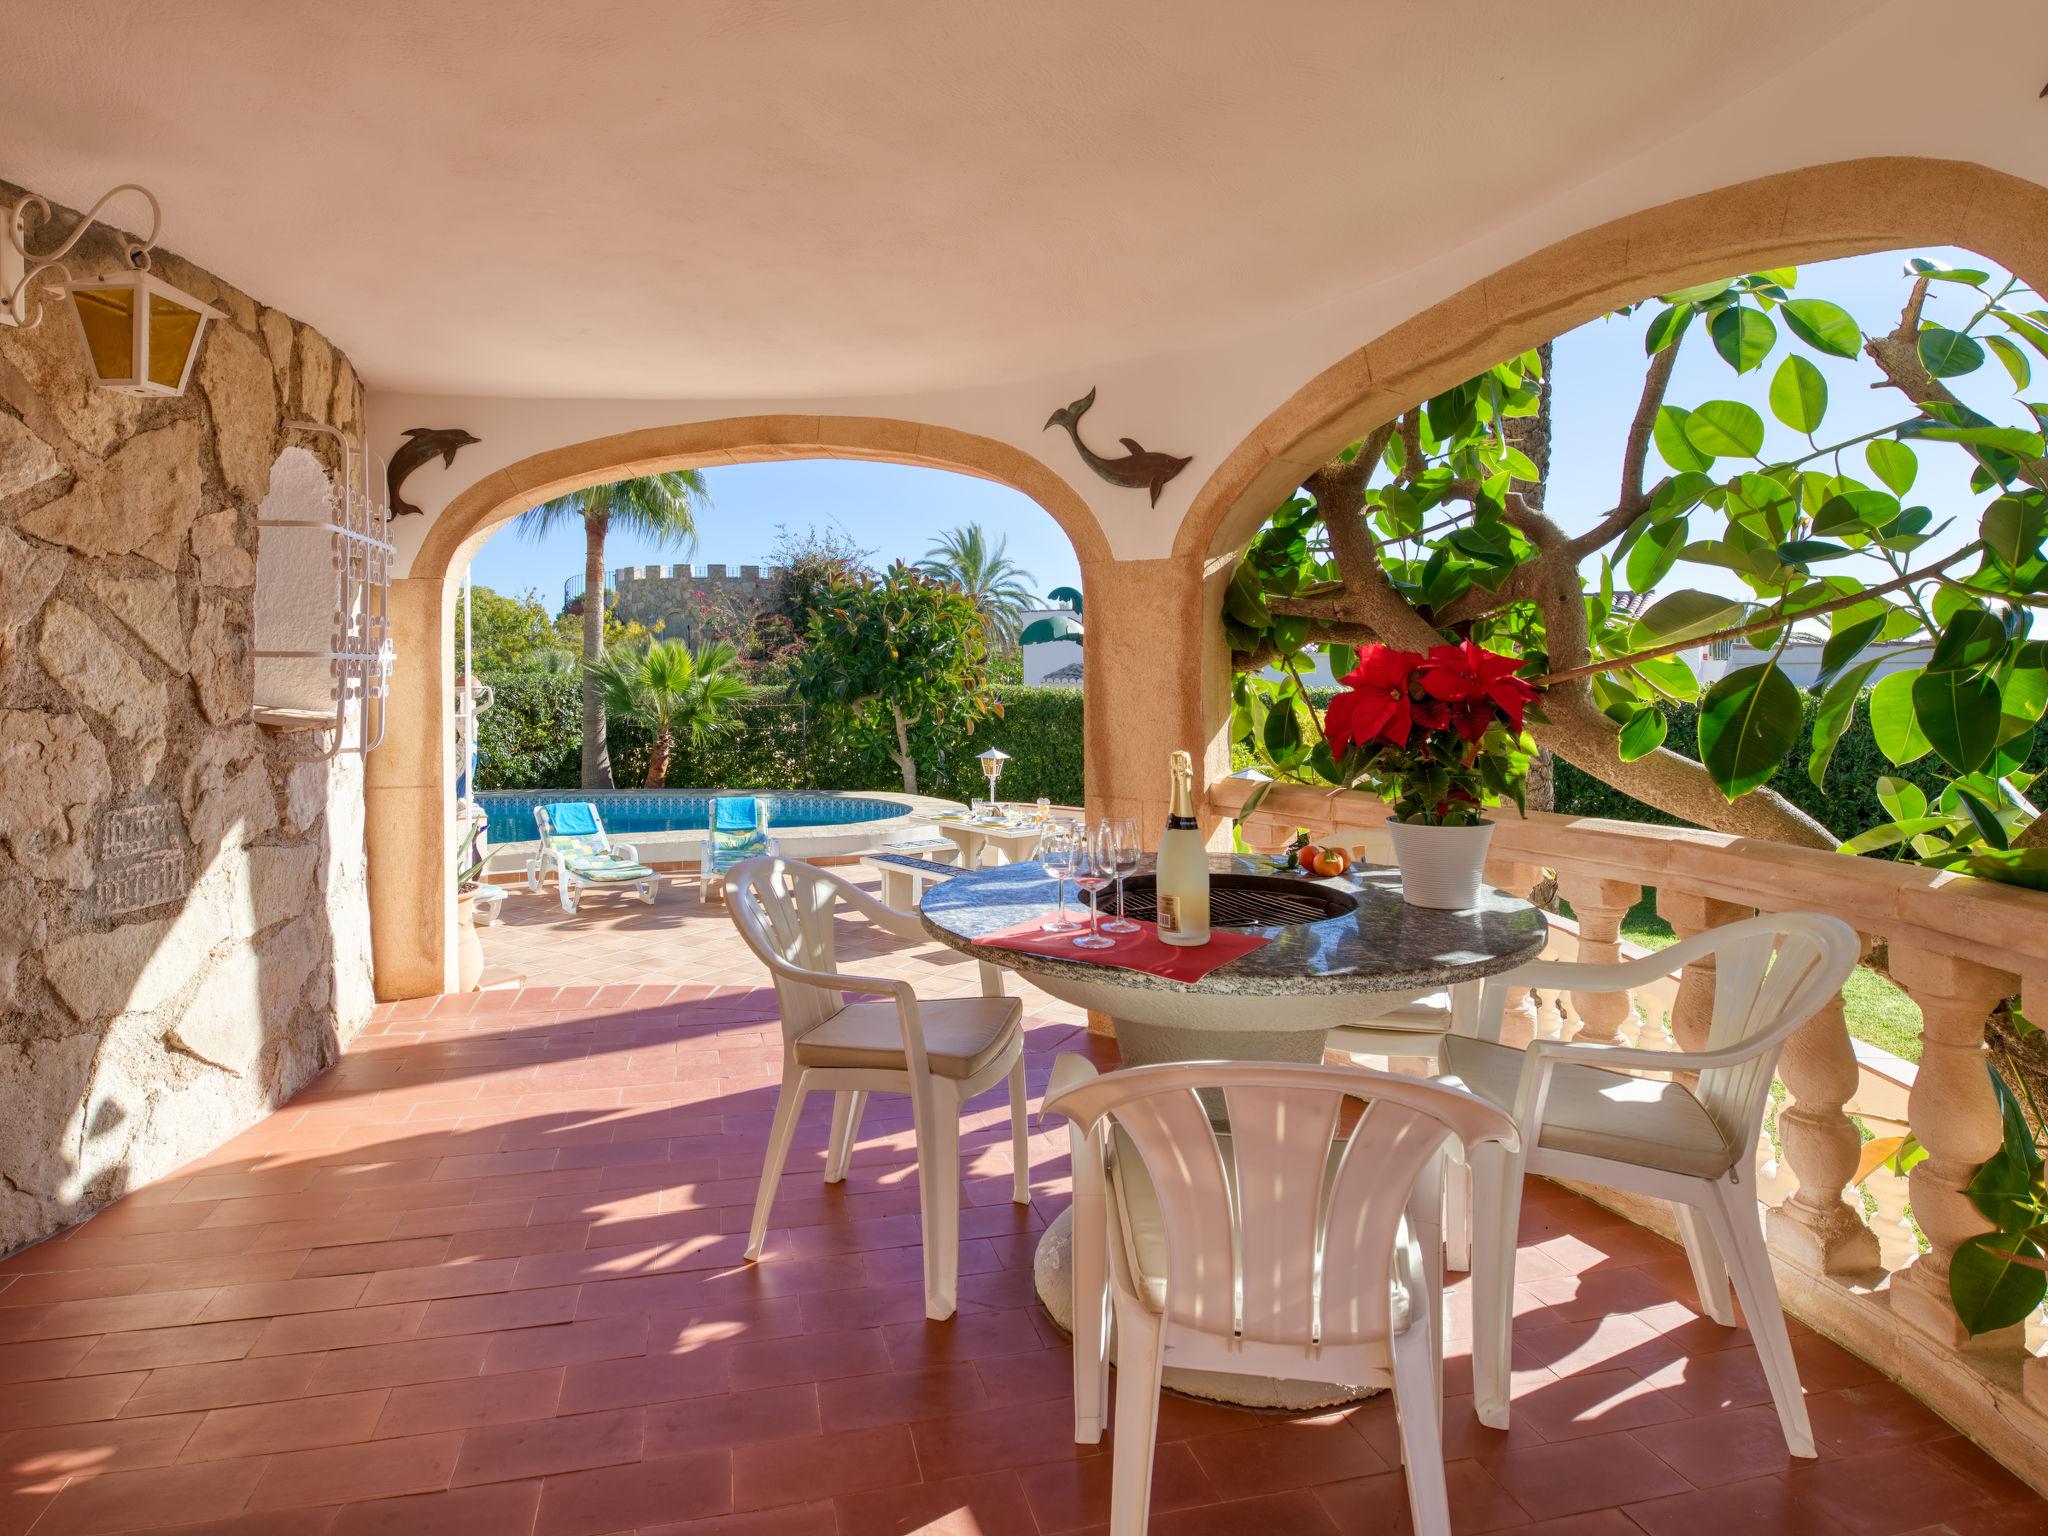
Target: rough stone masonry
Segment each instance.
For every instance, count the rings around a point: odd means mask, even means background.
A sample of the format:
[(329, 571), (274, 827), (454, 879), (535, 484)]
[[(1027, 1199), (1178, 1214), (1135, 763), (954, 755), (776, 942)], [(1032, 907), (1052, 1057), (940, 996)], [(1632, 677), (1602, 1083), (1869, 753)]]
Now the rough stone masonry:
[[(254, 723), (251, 648), (258, 508), (291, 417), (359, 427), (363, 393), (352, 368), (319, 333), (161, 251), (155, 270), (228, 315), (209, 329), (186, 396), (143, 400), (96, 388), (61, 299), (35, 330), (0, 329), (0, 1254), (37, 1240), (209, 1149), (274, 1108), (330, 1062), (371, 1009), (361, 762), (317, 730), (271, 731)], [(79, 276), (113, 269), (112, 241), (89, 237), (69, 263)]]

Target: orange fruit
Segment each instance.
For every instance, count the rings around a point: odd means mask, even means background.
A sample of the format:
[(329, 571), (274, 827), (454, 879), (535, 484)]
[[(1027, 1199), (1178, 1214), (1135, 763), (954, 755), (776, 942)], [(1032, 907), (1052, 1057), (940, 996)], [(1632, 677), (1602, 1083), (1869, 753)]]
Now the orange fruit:
[(1315, 872), (1321, 877), (1328, 878), (1344, 874), (1350, 866), (1350, 860), (1346, 852), (1339, 848), (1332, 847), (1320, 849), (1314, 865)]
[(1303, 846), (1297, 852), (1295, 858), (1295, 867), (1305, 873), (1314, 873), (1317, 859), (1320, 855), (1321, 851), (1317, 845), (1312, 843)]

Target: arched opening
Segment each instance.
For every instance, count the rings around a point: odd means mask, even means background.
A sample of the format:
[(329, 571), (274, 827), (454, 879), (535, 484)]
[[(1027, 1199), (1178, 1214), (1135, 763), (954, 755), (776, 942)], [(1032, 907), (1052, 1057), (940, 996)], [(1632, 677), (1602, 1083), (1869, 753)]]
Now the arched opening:
[[(490, 535), (531, 506), (580, 488), (659, 471), (775, 460), (852, 458), (946, 470), (1000, 483), (1026, 495), (1054, 520), (1072, 545), (1088, 587), (1092, 572), (1111, 564), (1106, 537), (1083, 499), (1047, 466), (1007, 444), (954, 430), (889, 419), (778, 416), (720, 420), (630, 432), (532, 455), (479, 480), (453, 499), (429, 529), (408, 575), (391, 589), (394, 633), (403, 659), (394, 678), (387, 746), (370, 760), (368, 776), (371, 908), (380, 997), (422, 996), (449, 989), (453, 976), (454, 889), (450, 835), (454, 774), (454, 659), (451, 620), (463, 570)], [(1092, 727), (1086, 752), (1092, 766), (1099, 750)]]
[(1184, 654), (1205, 655), (1199, 707), (1213, 764), (1228, 761), (1230, 663), (1214, 635), (1232, 565), (1260, 526), (1303, 481), (1348, 446), (1418, 402), (1592, 319), (1656, 294), (1740, 272), (1923, 245), (1953, 245), (1986, 255), (2038, 291), (2048, 276), (2048, 189), (1971, 162), (1884, 156), (1840, 162), (1764, 177), (1637, 211), (1548, 246), (1455, 293), (1346, 355), (1295, 391), (1227, 454), (1197, 492), (1175, 538), (1175, 556), (1204, 570), (1204, 594), (1179, 641)]

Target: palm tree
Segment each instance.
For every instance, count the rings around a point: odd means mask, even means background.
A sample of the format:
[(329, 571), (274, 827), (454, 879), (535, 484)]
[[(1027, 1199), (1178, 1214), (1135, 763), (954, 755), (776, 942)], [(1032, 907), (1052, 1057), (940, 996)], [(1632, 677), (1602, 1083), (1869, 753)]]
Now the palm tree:
[[(536, 541), (572, 517), (583, 522), (586, 542), (583, 608), (583, 658), (587, 668), (601, 660), (604, 653), (605, 538), (613, 525), (660, 545), (692, 546), (696, 535), (698, 513), (710, 506), (710, 495), (700, 472), (678, 469), (582, 489), (527, 510), (518, 520), (521, 534)], [(584, 788), (613, 788), (601, 688), (587, 670), (582, 690), (583, 728), (581, 780)]]
[(653, 735), (644, 788), (663, 788), (677, 738), (684, 735), (697, 747), (731, 724), (730, 708), (748, 693), (747, 684), (735, 669), (738, 657), (734, 646), (724, 642), (711, 643), (695, 654), (681, 641), (654, 641), (642, 652), (618, 651), (586, 665), (585, 678), (596, 685), (606, 709), (637, 718)]
[(927, 552), (919, 569), (939, 579), (957, 585), (978, 608), (992, 644), (1006, 649), (1015, 643), (1023, 611), (1035, 605), (1031, 573), (1006, 557), (1007, 537), (1000, 537), (992, 543), (979, 523), (947, 531)]

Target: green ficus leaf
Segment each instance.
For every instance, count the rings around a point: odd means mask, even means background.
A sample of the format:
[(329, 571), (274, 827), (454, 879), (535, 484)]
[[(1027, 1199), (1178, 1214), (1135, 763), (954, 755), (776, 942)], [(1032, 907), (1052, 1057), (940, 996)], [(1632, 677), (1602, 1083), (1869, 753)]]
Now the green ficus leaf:
[(1765, 439), (1762, 418), (1754, 409), (1738, 401), (1711, 400), (1694, 409), (1683, 425), (1686, 440), (1699, 452), (1710, 457), (1748, 456), (1759, 457)]
[(2000, 336), (1986, 336), (1984, 341), (2006, 370), (2013, 382), (2016, 390), (2024, 390), (2029, 386), (2031, 379), (2031, 366), (2025, 354), (2007, 338)]
[(1626, 572), (1630, 587), (1637, 592), (1650, 592), (1675, 564), (1688, 538), (1688, 522), (1683, 516), (1666, 522), (1649, 525), (1627, 554)]
[(1911, 488), (1917, 475), (1918, 461), (1912, 449), (1894, 439), (1882, 438), (1865, 445), (1865, 458), (1873, 472), (1896, 496), (1903, 497)]
[(1907, 821), (1926, 815), (1928, 803), (1925, 792), (1914, 782), (1890, 775), (1881, 775), (1876, 782), (1876, 792), (1881, 805), (1894, 821)]
[(1914, 679), (1909, 693), (1917, 727), (1939, 757), (1958, 773), (1971, 773), (1988, 761), (1997, 745), (2001, 701), (1996, 683), (1978, 674), (1962, 671), (1926, 671)]
[[(1913, 687), (1922, 674), (1914, 669), (1892, 674), (1880, 680), (1872, 692), (1869, 706), (1872, 732), (1879, 749), (1891, 763), (1902, 766), (1922, 758), (1933, 748), (1918, 723), (1913, 706)], [(1841, 679), (1846, 682), (1853, 672)]]
[(1709, 320), (1709, 334), (1722, 358), (1740, 375), (1758, 368), (1777, 341), (1777, 327), (1762, 311), (1736, 304), (1717, 311)]
[(1737, 622), (1743, 616), (1741, 603), (1720, 595), (1692, 589), (1672, 593), (1660, 599), (1638, 617), (1633, 643), (1637, 648), (1711, 632)]
[(1799, 354), (1788, 354), (1775, 371), (1769, 394), (1769, 401), (1774, 415), (1793, 430), (1810, 435), (1818, 430), (1828, 406), (1828, 391), (1825, 379), (1818, 367)]
[(1645, 354), (1653, 356), (1669, 347), (1681, 338), (1691, 322), (1696, 311), (1689, 305), (1672, 305), (1659, 312), (1651, 321), (1645, 332)]
[(1706, 471), (1712, 467), (1714, 456), (1694, 446), (1685, 430), (1692, 414), (1684, 408), (1666, 405), (1659, 409), (1654, 425), (1654, 438), (1660, 454), (1672, 469), (1681, 473)]
[(1818, 788), (1824, 786), (1825, 774), (1835, 749), (1852, 720), (1854, 708), (1865, 682), (1883, 659), (1879, 657), (1860, 662), (1851, 667), (1826, 689), (1816, 710), (1808, 769), (1809, 780)]
[(2001, 653), (2005, 647), (2007, 636), (2004, 626), (1996, 616), (1979, 607), (1969, 606), (1961, 609), (1947, 623), (1926, 666), (1928, 672), (1937, 672), (1964, 669), (1975, 670)]
[(1985, 356), (1983, 347), (1971, 336), (1939, 326), (1927, 326), (1918, 334), (1917, 347), (1922, 364), (1934, 378), (1947, 378), (1965, 375), (1982, 366)]
[(1862, 345), (1862, 333), (1854, 318), (1846, 310), (1826, 300), (1810, 298), (1795, 298), (1784, 304), (1782, 312), (1788, 326), (1799, 339), (1820, 352), (1844, 358), (1856, 357)]
[(2014, 1233), (1990, 1233), (1966, 1239), (1953, 1254), (1950, 1271), (1951, 1302), (1967, 1332), (1973, 1335), (2001, 1330), (2024, 1322), (2048, 1295), (2048, 1273), (2035, 1266), (2043, 1259), (2042, 1249), (2026, 1236)]
[(1980, 535), (1987, 549), (2009, 570), (2014, 570), (2040, 555), (2044, 532), (2048, 527), (2048, 515), (2037, 492), (2022, 496), (2000, 496), (1985, 510), (1980, 529)]
[(1618, 750), (1622, 761), (1632, 762), (1646, 755), (1661, 745), (1666, 736), (1668, 721), (1662, 708), (1654, 703), (1639, 710), (1624, 725), (1620, 733)]
[(1700, 701), (1698, 729), (1702, 760), (1717, 786), (1730, 802), (1769, 780), (1796, 744), (1802, 721), (1799, 691), (1774, 662), (1736, 669), (1717, 682)]

